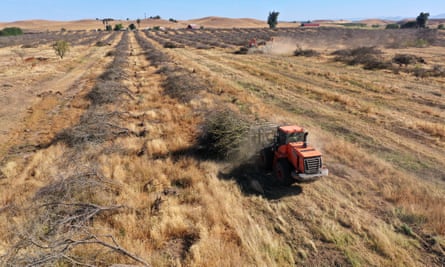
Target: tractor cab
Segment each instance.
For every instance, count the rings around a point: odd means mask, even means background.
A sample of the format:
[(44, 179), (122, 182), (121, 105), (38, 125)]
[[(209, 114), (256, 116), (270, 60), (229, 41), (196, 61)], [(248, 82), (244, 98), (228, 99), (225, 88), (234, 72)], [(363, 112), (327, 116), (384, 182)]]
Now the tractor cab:
[(293, 125), (278, 126), (273, 142), (262, 149), (260, 153), (260, 159), (263, 166), (267, 169), (273, 169), (277, 181), (282, 184), (291, 184), (294, 182), (308, 182), (316, 180), (323, 176), (328, 175), (328, 170), (322, 166), (322, 162), (321, 153), (313, 147), (307, 144), (307, 139), (308, 133), (301, 127)]
[(291, 143), (303, 142), (304, 144), (306, 143), (307, 135), (308, 133), (304, 131), (305, 130), (301, 127), (297, 126), (279, 126), (277, 130), (277, 144), (280, 146), (285, 145)]

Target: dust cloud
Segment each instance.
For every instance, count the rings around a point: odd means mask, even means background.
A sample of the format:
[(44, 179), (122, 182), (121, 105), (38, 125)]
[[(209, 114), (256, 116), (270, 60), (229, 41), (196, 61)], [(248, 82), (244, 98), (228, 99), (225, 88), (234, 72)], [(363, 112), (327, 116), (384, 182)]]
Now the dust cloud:
[(266, 45), (260, 48), (262, 52), (266, 54), (281, 55), (293, 55), (294, 51), (298, 48), (297, 42), (295, 39), (286, 37), (276, 37), (278, 38), (274, 38), (274, 40), (270, 41), (267, 42)]

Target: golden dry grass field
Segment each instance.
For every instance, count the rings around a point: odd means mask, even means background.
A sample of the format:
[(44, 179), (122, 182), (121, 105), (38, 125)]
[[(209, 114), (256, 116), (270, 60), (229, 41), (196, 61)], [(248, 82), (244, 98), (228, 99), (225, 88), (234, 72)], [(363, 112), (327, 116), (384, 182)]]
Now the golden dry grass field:
[[(226, 29), (117, 32), (50, 32), (1, 42), (0, 89), (0, 266), (110, 266), (114, 264), (132, 264), (138, 266), (444, 266), (445, 259), (445, 33), (438, 31), (401, 31), (330, 29)], [(206, 121), (216, 114), (239, 116), (252, 125), (266, 122), (301, 125), (310, 132), (309, 142), (323, 152), (324, 163), (331, 173), (314, 183), (277, 186), (270, 182), (273, 176), (256, 166), (255, 147), (243, 147), (243, 156), (222, 160), (206, 153), (209, 144), (202, 143)], [(67, 40), (72, 46), (65, 59), (58, 59), (51, 46), (55, 40)], [(236, 52), (253, 37), (266, 44), (244, 54)], [(374, 53), (358, 64), (352, 63), (351, 49), (362, 47), (358, 54)], [(401, 65), (392, 62), (396, 55), (409, 55), (416, 60)], [(254, 191), (253, 182), (261, 183), (264, 193)]]

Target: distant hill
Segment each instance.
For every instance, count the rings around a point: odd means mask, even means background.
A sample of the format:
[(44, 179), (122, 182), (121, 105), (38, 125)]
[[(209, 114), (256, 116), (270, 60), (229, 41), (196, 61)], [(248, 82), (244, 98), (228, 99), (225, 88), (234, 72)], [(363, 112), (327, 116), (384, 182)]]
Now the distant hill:
[(435, 19), (445, 19), (445, 13), (441, 13), (443, 14), (436, 15), (430, 18)]
[(207, 28), (230, 28), (237, 27), (250, 28), (267, 27), (267, 22), (259, 20), (250, 18), (240, 18), (236, 19), (232, 18), (228, 18), (213, 16), (209, 16), (211, 17), (206, 17), (197, 19), (193, 19), (182, 22), (186, 22), (189, 24), (197, 24), (203, 26)]
[[(232, 28), (236, 27), (243, 28), (255, 28), (268, 27), (267, 23), (264, 21), (248, 18), (228, 18), (211, 16), (213, 17), (208, 17), (174, 22), (162, 19), (147, 19), (141, 20), (139, 28), (143, 29), (145, 28), (158, 26), (172, 28), (185, 28), (189, 24), (197, 24), (206, 28)], [(19, 27), (28, 32), (39, 31), (57, 31), (63, 28), (67, 30), (85, 30), (104, 29), (104, 25), (101, 20), (87, 19), (82, 20), (70, 21), (31, 20), (27, 20), (4, 23), (0, 22), (0, 29), (6, 27)], [(132, 23), (137, 24), (136, 21), (130, 20), (115, 20), (110, 22), (110, 25), (114, 25), (120, 23), (125, 27)]]

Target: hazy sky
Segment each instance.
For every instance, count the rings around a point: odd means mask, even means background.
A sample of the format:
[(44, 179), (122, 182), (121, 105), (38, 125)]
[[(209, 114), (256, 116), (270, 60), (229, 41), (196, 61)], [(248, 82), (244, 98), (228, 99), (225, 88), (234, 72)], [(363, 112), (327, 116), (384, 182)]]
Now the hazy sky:
[(421, 12), (428, 12), (433, 16), (445, 13), (445, 0), (321, 0), (193, 0), (73, 0), (0, 0), (0, 21), (5, 22), (32, 19), (65, 20), (74, 20), (92, 18), (136, 19), (158, 15), (165, 19), (172, 18), (180, 20), (205, 17), (206, 16), (218, 16), (234, 18), (256, 18), (262, 20), (266, 20), (268, 13), (274, 10), (280, 12), (279, 20), (295, 21), (322, 19), (342, 19), (388, 17), (415, 17)]

